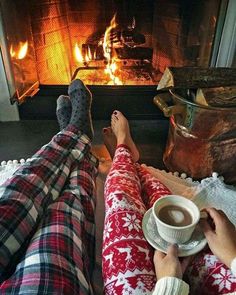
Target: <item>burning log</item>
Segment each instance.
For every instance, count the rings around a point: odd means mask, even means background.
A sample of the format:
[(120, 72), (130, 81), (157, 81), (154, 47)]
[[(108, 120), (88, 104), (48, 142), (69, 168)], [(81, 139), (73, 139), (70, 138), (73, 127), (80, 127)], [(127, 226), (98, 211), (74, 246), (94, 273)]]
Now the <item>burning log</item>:
[(125, 47), (123, 48), (116, 48), (116, 52), (119, 59), (134, 59), (145, 60), (143, 59), (151, 60), (153, 51), (152, 48), (144, 47), (137, 47), (133, 48)]
[(134, 31), (122, 31), (121, 36), (121, 45), (133, 48), (139, 45), (144, 44), (145, 44), (146, 40), (144, 35)]
[(236, 85), (234, 86), (226, 87), (206, 88), (199, 88), (196, 93), (195, 102), (199, 104), (207, 106), (226, 107), (236, 107)]
[(206, 88), (213, 87), (230, 86), (236, 84), (236, 68), (211, 68), (189, 67), (168, 67), (165, 71), (158, 85), (158, 89), (181, 88), (187, 89), (192, 88)]

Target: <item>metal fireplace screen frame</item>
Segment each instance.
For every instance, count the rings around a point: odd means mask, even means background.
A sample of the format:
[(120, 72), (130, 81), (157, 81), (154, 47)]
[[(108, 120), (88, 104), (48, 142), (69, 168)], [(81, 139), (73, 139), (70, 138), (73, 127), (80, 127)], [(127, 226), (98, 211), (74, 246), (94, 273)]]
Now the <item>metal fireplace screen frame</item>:
[[(200, 1), (190, 0), (186, 1), (180, 0), (134, 0), (130, 1), (90, 0), (79, 1), (75, 0), (33, 0), (29, 1), (19, 0), (1, 0), (2, 23), (4, 35), (1, 39), (1, 51), (4, 51), (3, 57), (10, 86), (12, 101), (16, 100), (21, 103), (27, 95), (33, 95), (37, 89), (39, 84), (46, 85), (67, 85), (74, 77), (82, 78), (86, 84), (99, 85), (100, 69), (105, 68), (107, 61), (102, 55), (94, 60), (79, 62), (75, 57), (75, 47), (76, 43), (83, 50), (90, 44), (97, 44), (93, 41), (102, 39), (116, 12), (118, 25), (115, 31), (120, 40), (125, 40), (125, 47), (115, 51), (123, 54), (119, 61), (120, 65), (124, 68), (134, 67), (135, 85), (157, 85), (160, 78), (165, 68), (170, 65), (175, 66), (209, 66), (212, 52), (212, 46), (215, 36), (220, 5), (228, 0), (218, 0)], [(145, 79), (145, 75), (137, 71), (144, 66), (151, 68), (151, 77)], [(19, 59), (19, 47), (27, 43), (27, 53), (25, 57)], [(84, 73), (94, 68), (94, 73), (89, 82), (85, 80)], [(108, 80), (103, 81), (102, 85), (116, 84)], [(144, 56), (137, 58), (139, 53), (144, 51)], [(132, 80), (121, 84), (132, 85)], [(131, 56), (125, 56), (124, 52), (128, 52)]]
[[(36, 67), (36, 62), (34, 48), (29, 11), (26, 1), (11, 1), (3, 0), (0, 4), (0, 30), (1, 54), (4, 65), (6, 78), (8, 82), (8, 87), (12, 104), (16, 101), (18, 102), (25, 97), (34, 95), (37, 92), (39, 83)], [(24, 50), (20, 50), (22, 46)]]

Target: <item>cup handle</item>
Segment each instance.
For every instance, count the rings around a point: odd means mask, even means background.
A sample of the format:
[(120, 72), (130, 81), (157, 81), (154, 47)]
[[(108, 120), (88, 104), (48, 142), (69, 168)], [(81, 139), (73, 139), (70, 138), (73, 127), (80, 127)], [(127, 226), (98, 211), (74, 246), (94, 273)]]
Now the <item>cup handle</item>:
[(202, 218), (207, 219), (208, 217), (208, 216), (207, 212), (203, 211), (201, 211), (200, 214), (200, 219), (204, 219)]

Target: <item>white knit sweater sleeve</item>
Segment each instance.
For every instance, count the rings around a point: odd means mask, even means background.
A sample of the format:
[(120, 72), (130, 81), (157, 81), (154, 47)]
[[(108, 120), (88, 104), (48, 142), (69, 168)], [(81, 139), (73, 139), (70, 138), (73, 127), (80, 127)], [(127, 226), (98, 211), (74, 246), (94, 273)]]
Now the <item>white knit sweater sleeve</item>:
[[(157, 281), (154, 291), (152, 295), (188, 295), (189, 293), (189, 285), (182, 280), (174, 277), (165, 277)], [(232, 260), (231, 265), (231, 267), (230, 267), (233, 274), (236, 275), (236, 257)], [(236, 295), (236, 292), (232, 292), (234, 293), (227, 293), (227, 295)]]
[(236, 277), (236, 256), (232, 261), (230, 267), (232, 272)]
[(154, 291), (152, 295), (188, 295), (189, 293), (189, 285), (182, 280), (174, 277), (164, 277), (157, 281)]

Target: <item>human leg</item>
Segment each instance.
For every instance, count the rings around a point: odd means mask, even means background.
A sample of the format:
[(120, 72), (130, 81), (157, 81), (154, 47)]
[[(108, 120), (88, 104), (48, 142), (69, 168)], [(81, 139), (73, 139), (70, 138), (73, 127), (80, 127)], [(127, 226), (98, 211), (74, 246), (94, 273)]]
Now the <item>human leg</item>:
[(69, 126), (68, 128), (54, 136), (51, 142), (40, 149), (31, 159), (31, 161), (26, 163), (16, 171), (12, 178), (7, 181), (1, 188), (0, 209), (0, 276), (1, 276), (15, 253), (19, 250), (26, 240), (30, 238), (35, 230), (43, 214), (45, 209), (53, 200), (57, 198), (69, 174), (70, 168), (75, 158), (79, 156), (81, 160), (90, 148), (89, 143), (89, 139), (81, 134), (74, 126)]
[(205, 295), (219, 295), (231, 293), (235, 292), (236, 288), (236, 278), (228, 267), (221, 262), (219, 260), (210, 250), (207, 246), (206, 248), (199, 253), (195, 256), (192, 262), (187, 269), (185, 276), (187, 281), (189, 282), (191, 294), (196, 295), (200, 294)]
[(146, 208), (142, 200), (140, 183), (134, 163), (134, 157), (137, 161), (137, 151), (131, 138), (129, 131), (125, 134), (127, 126), (127, 122), (123, 115), (118, 112), (118, 120), (112, 121), (116, 126), (112, 128), (117, 140), (118, 145), (116, 149), (111, 169), (106, 179), (104, 196), (105, 198), (105, 224), (103, 242), (103, 274), (105, 289), (105, 294), (129, 294), (129, 292), (135, 292), (135, 294), (151, 294), (156, 281), (153, 263), (153, 251), (151, 247), (144, 238), (141, 225), (143, 216), (146, 211)]
[(65, 129), (69, 124), (71, 117), (72, 109), (72, 105), (69, 96), (61, 95), (60, 95), (57, 100), (57, 106), (56, 113), (57, 119), (60, 129), (61, 130)]
[(92, 140), (93, 138), (94, 132), (92, 123), (91, 112), (92, 95), (88, 89), (83, 83), (80, 79), (76, 79), (69, 85), (68, 92), (71, 101), (72, 107), (72, 111), (71, 115), (70, 124), (77, 126), (79, 126), (79, 129), (84, 133)]
[[(155, 177), (151, 175), (147, 169), (138, 163), (136, 162), (135, 164), (138, 175), (141, 185), (141, 191), (142, 199), (147, 209), (151, 208), (154, 202), (159, 198), (165, 195), (170, 194), (171, 194), (170, 190), (164, 185)], [(117, 142), (116, 136), (113, 132), (111, 127), (105, 127), (107, 128), (103, 128), (103, 139), (108, 151), (111, 156), (111, 158), (113, 158), (115, 153)], [(138, 158), (137, 153), (135, 154), (136, 156), (135, 160), (136, 159)]]
[(170, 194), (171, 194), (171, 191), (155, 177), (150, 174), (144, 167), (137, 163), (135, 163), (138, 175), (140, 180), (141, 186), (141, 190), (142, 198), (145, 204), (147, 209), (151, 208), (156, 200), (163, 196)]
[[(0, 211), (0, 280), (4, 279), (3, 275), (12, 258), (17, 259), (17, 255), (20, 249), (27, 245), (29, 240), (34, 233), (48, 205), (58, 197), (69, 175), (72, 163), (76, 160), (81, 161), (90, 149), (90, 141), (88, 137), (80, 132), (81, 124), (75, 120), (77, 115), (74, 114), (74, 121), (66, 128), (55, 136), (50, 143), (42, 147), (31, 159), (32, 160), (19, 168), (12, 178), (7, 181), (1, 188)], [(82, 103), (74, 101), (72, 107), (77, 109), (77, 104)], [(85, 100), (85, 96), (83, 94), (83, 104)], [(86, 113), (91, 113), (89, 108)], [(88, 132), (90, 127), (86, 125)], [(88, 97), (90, 102), (92, 97)]]
[(0, 293), (9, 295), (18, 294), (29, 294), (33, 295), (38, 294), (57, 294), (72, 295), (93, 294), (90, 277), (94, 259), (94, 237), (95, 227), (94, 220), (95, 198), (95, 179), (97, 171), (97, 161), (91, 154), (87, 154), (82, 161), (75, 160), (72, 165), (70, 175), (66, 184), (59, 198), (48, 206), (44, 213), (44, 216), (21, 261), (17, 266), (14, 274), (0, 285)]

